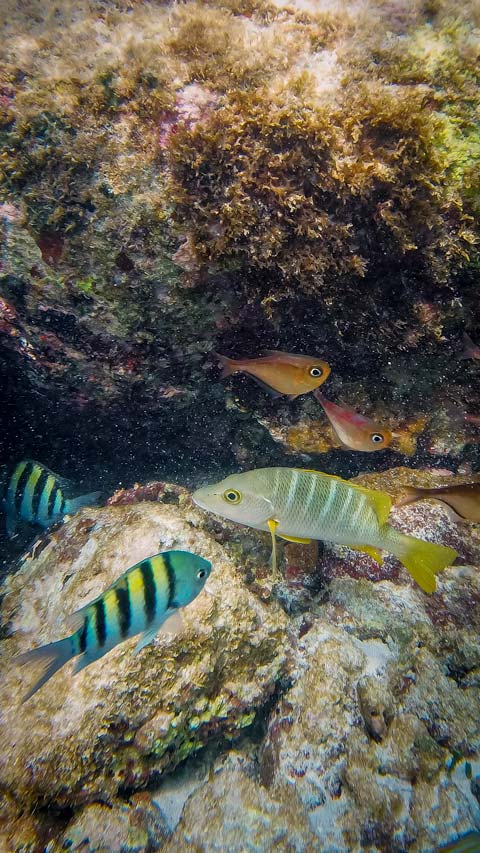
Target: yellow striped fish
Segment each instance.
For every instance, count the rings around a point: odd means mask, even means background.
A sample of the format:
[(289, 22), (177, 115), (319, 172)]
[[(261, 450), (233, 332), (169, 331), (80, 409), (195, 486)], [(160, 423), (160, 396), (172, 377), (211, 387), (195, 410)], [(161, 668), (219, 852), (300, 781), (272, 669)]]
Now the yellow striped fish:
[(71, 499), (66, 497), (64, 490), (66, 481), (59, 477), (43, 465), (32, 460), (22, 460), (15, 467), (10, 476), (7, 475), (3, 499), (3, 506), (6, 517), (6, 527), (8, 536), (14, 536), (19, 520), (46, 527), (62, 519), (64, 515), (75, 513), (80, 507), (93, 504), (99, 496), (101, 492), (94, 492)]
[(78, 656), (74, 672), (79, 671), (104, 655), (119, 643), (142, 632), (135, 649), (135, 653), (151, 642), (160, 629), (174, 633), (182, 628), (178, 610), (193, 601), (203, 588), (211, 570), (211, 562), (190, 552), (173, 550), (161, 553), (148, 558), (128, 569), (100, 596), (75, 613), (70, 618), (72, 628), (76, 629), (72, 635), (17, 656), (15, 660), (21, 665), (40, 663), (41, 675), (23, 698), (24, 703), (71, 658)]
[(221, 482), (198, 489), (193, 496), (194, 502), (202, 508), (259, 530), (270, 530), (272, 537), (273, 561), (276, 565), (276, 536), (292, 541), (308, 542), (312, 539), (319, 539), (345, 545), (368, 554), (382, 564), (380, 550), (390, 551), (399, 559), (424, 591), (433, 592), (436, 586), (435, 574), (452, 563), (457, 555), (453, 549), (405, 535), (386, 523), (391, 506), (391, 497), (386, 493), (365, 488), (328, 474), (309, 470), (276, 467), (266, 468), (229, 476)]

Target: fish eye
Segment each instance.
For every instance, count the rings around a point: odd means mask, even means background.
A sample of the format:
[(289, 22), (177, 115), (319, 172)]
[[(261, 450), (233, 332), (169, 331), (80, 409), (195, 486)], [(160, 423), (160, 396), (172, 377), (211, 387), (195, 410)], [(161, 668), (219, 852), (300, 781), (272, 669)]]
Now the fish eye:
[(241, 496), (240, 492), (234, 489), (227, 489), (223, 494), (224, 499), (228, 502), (232, 504), (238, 504), (241, 500)]
[(206, 570), (202, 569), (197, 572), (197, 578), (199, 579), (203, 579), (206, 575)]
[(378, 433), (373, 433), (371, 436), (371, 438), (372, 442), (376, 443), (380, 443), (384, 441), (384, 436)]
[(314, 378), (322, 377), (323, 373), (323, 369), (322, 368), (317, 366), (312, 366), (309, 371), (309, 375)]

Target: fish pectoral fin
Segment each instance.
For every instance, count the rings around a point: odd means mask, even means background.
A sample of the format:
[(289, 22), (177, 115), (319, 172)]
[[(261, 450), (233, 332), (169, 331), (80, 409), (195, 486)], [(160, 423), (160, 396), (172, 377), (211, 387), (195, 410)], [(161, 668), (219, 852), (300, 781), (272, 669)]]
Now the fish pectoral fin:
[(392, 504), (392, 500), (389, 494), (385, 492), (372, 490), (368, 489), (364, 489), (365, 493), (368, 495), (370, 504), (374, 509), (381, 527), (386, 522), (390, 512)]
[(158, 629), (158, 633), (176, 634), (181, 633), (184, 629), (184, 624), (180, 609), (175, 609), (171, 611), (167, 611), (166, 618), (162, 623)]
[(264, 381), (253, 374), (252, 373), (248, 373), (249, 376), (265, 391), (274, 399), (283, 396), (282, 393), (278, 391)]
[(142, 633), (137, 643), (133, 652), (134, 655), (138, 654), (144, 647), (148, 645), (153, 641), (159, 630), (158, 623), (154, 626), (149, 628)]
[(171, 609), (167, 611), (163, 620), (160, 624), (157, 622), (141, 634), (133, 653), (135, 655), (139, 652), (146, 646), (151, 643), (158, 634), (176, 634), (182, 632), (184, 625), (180, 611), (177, 609)]
[(272, 567), (275, 572), (277, 568), (276, 536), (276, 531), (278, 527), (279, 523), (276, 519), (268, 519), (267, 524), (271, 534), (272, 542), (272, 553), (271, 557), (272, 561)]
[(360, 552), (365, 553), (373, 559), (380, 565), (383, 565), (383, 559), (379, 551), (371, 546), (365, 545), (353, 545), (349, 544), (346, 546), (352, 550)]
[(291, 542), (295, 543), (306, 544), (310, 544), (312, 540), (309, 538), (300, 538), (296, 537), (288, 536), (284, 534), (276, 534), (282, 539)]

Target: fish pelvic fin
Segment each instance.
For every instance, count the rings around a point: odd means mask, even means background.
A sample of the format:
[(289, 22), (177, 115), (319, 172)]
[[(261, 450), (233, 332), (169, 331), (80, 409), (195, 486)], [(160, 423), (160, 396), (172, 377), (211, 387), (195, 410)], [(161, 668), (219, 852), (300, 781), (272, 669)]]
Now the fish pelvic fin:
[(96, 491), (87, 494), (81, 495), (75, 498), (66, 500), (65, 514), (71, 515), (77, 512), (81, 508), (85, 506), (92, 506), (96, 504), (101, 493), (100, 491)]
[(436, 588), (436, 580), (435, 575), (454, 562), (455, 558), (458, 556), (456, 551), (449, 547), (416, 538), (402, 533), (386, 525), (385, 536), (386, 542), (385, 546), (399, 559), (422, 590), (428, 593), (433, 593)]
[(304, 544), (309, 544), (313, 541), (309, 538), (301, 538), (289, 536), (282, 534), (278, 533), (280, 534), (277, 534), (280, 538), (289, 542)]
[(226, 356), (220, 354), (215, 352), (214, 354), (218, 360), (219, 365), (222, 369), (221, 377), (219, 378), (223, 379), (229, 376), (234, 373), (238, 369), (235, 361)]
[(30, 689), (22, 698), (22, 705), (30, 698), (61, 668), (73, 657), (72, 637), (67, 637), (60, 640), (29, 651), (14, 658), (14, 662), (21, 666), (31, 666), (38, 665), (41, 673)]
[(5, 516), (5, 524), (7, 536), (9, 538), (14, 538), (17, 528), (17, 518), (15, 514), (8, 511)]
[(354, 545), (348, 544), (347, 547), (353, 550), (366, 554), (376, 561), (380, 566), (383, 565), (383, 559), (379, 550), (371, 546), (365, 545)]
[(276, 572), (277, 566), (277, 560), (276, 537), (276, 531), (278, 527), (278, 522), (274, 519), (269, 519), (267, 522), (271, 535), (272, 543), (272, 553), (271, 557), (272, 561), (272, 568), (274, 572)]

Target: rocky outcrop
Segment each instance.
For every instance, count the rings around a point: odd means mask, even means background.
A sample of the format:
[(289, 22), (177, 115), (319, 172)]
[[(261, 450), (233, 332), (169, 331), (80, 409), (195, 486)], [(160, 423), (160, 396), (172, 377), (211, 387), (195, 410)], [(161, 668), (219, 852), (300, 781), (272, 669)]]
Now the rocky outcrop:
[[(3, 590), (2, 620), (10, 635), (1, 645), (4, 690), (0, 700), (2, 789), (24, 807), (53, 804), (64, 807), (97, 801), (109, 802), (122, 792), (141, 788), (219, 735), (233, 737), (254, 721), (257, 709), (271, 698), (287, 664), (287, 617), (275, 602), (265, 603), (246, 589), (240, 572), (219, 545), (198, 527), (198, 515), (192, 510), (181, 515), (177, 507), (148, 503), (83, 511), (62, 527), (36, 559), (28, 560), (15, 575), (8, 577)], [(135, 657), (129, 640), (75, 677), (67, 666), (25, 704), (19, 704), (32, 675), (14, 663), (14, 654), (67, 635), (66, 616), (101, 593), (120, 573), (146, 556), (172, 548), (191, 550), (212, 560), (213, 572), (208, 585), (211, 595), (204, 593), (185, 612), (185, 631), (178, 636), (162, 635)]]

